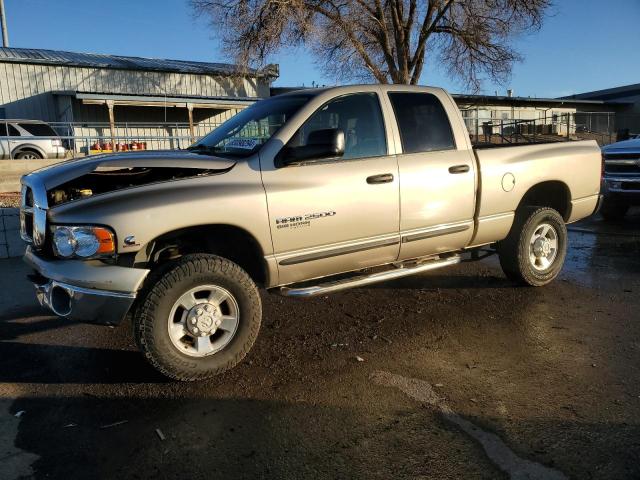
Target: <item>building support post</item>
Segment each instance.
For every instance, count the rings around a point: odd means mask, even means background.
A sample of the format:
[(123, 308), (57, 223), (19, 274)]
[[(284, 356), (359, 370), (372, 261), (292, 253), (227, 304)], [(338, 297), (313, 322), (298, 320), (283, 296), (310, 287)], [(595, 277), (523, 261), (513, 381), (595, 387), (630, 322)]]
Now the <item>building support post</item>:
[(189, 131), (190, 131), (191, 143), (193, 144), (195, 141), (194, 125), (193, 118), (193, 104), (191, 103), (187, 103), (186, 106), (188, 111)]
[(106, 103), (108, 109), (109, 119), (110, 131), (112, 150), (114, 152), (116, 151), (115, 138), (115, 131), (114, 108), (114, 104), (113, 100), (107, 100)]

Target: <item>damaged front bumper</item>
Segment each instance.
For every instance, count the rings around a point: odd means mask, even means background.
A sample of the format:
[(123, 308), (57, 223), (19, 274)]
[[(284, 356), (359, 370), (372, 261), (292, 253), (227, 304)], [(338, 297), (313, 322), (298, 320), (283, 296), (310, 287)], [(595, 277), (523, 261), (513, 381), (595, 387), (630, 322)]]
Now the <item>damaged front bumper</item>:
[(108, 265), (98, 262), (85, 262), (77, 260), (49, 260), (36, 255), (29, 246), (23, 260), (37, 272), (31, 278), (36, 289), (36, 294), (40, 304), (47, 307), (57, 315), (82, 322), (104, 324), (119, 324), (130, 309), (143, 282), (150, 270)]

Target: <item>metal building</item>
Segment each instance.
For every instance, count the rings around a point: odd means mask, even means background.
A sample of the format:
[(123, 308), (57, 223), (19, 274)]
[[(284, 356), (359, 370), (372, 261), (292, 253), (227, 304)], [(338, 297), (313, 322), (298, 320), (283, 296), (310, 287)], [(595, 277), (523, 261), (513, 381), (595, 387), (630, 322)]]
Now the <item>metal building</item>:
[(109, 135), (113, 137), (138, 134), (129, 127), (123, 132), (124, 125), (140, 125), (178, 123), (188, 127), (191, 138), (207, 133), (198, 131), (199, 125), (217, 124), (258, 99), (269, 96), (271, 83), (278, 77), (278, 65), (272, 65), (263, 70), (242, 70), (237, 66), (228, 64), (118, 56), (37, 49), (0, 48), (0, 118), (16, 118), (37, 119), (49, 122), (71, 122), (76, 126), (73, 135)]
[(630, 133), (640, 134), (640, 83), (589, 92), (580, 93), (565, 97), (563, 99), (597, 100), (605, 102), (609, 105), (615, 106), (617, 111), (617, 123), (616, 127), (619, 129), (627, 129)]

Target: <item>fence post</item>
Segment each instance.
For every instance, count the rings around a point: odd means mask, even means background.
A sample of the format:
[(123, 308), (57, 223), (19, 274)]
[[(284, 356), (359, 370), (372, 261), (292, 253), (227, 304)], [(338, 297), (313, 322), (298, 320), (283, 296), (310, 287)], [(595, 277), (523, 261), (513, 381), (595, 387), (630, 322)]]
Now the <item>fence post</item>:
[(12, 160), (13, 159), (12, 154), (11, 144), (9, 135), (8, 122), (5, 121), (4, 124), (5, 128), (6, 140), (7, 148), (8, 158)]
[(114, 106), (114, 100), (107, 100), (106, 103), (108, 109), (109, 121), (110, 132), (112, 148), (115, 152), (114, 143), (115, 145), (115, 129)]
[(193, 103), (188, 103), (186, 104), (188, 113), (189, 129), (191, 139), (191, 143), (195, 142), (194, 126), (193, 117)]
[(475, 130), (476, 134), (476, 138), (475, 141), (478, 142), (479, 142), (479, 111), (478, 107), (476, 107), (475, 116), (475, 126), (476, 126)]

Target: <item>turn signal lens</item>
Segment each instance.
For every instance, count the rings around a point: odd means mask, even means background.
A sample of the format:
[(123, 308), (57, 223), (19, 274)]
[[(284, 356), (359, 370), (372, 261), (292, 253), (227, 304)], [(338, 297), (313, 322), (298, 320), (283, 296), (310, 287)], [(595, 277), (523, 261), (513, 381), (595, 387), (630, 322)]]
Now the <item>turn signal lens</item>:
[(115, 253), (115, 245), (114, 236), (112, 232), (105, 228), (99, 227), (94, 227), (93, 231), (95, 235), (99, 242), (97, 253), (105, 255)]

